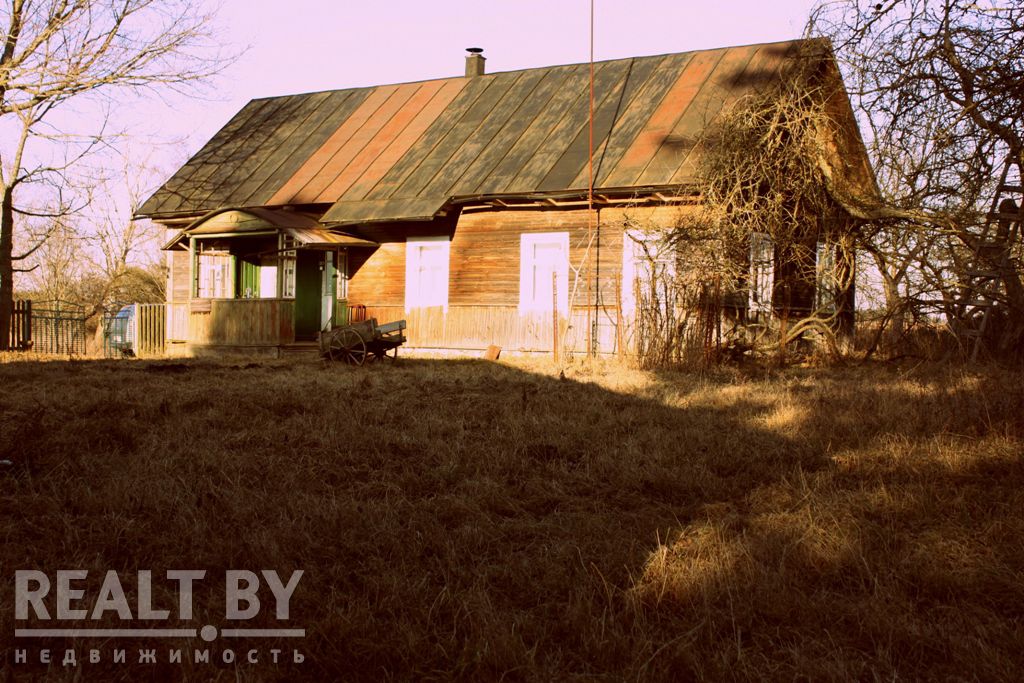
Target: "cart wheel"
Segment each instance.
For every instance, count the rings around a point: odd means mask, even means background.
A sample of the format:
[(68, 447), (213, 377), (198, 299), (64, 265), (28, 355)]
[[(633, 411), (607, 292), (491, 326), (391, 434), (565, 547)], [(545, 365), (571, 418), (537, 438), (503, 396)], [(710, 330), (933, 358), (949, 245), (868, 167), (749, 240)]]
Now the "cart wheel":
[(344, 329), (333, 335), (329, 343), (328, 351), (331, 359), (337, 361), (344, 361), (351, 365), (363, 365), (367, 356), (366, 345), (362, 338), (354, 329)]

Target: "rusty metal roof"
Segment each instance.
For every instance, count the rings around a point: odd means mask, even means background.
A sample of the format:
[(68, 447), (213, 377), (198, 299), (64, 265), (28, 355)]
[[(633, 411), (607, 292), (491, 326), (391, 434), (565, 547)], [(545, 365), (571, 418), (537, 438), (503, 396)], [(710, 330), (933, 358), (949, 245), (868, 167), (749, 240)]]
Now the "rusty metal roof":
[(187, 241), (189, 237), (242, 236), (282, 232), (294, 238), (298, 243), (307, 248), (362, 247), (376, 247), (379, 243), (349, 235), (334, 229), (325, 228), (315, 217), (296, 211), (257, 207), (253, 208), (235, 208), (225, 207), (205, 214), (180, 231), (164, 246), (164, 250), (187, 246)]
[(337, 247), (378, 247), (379, 243), (321, 227), (319, 228), (284, 228), (285, 234), (292, 236), (301, 245), (306, 248), (326, 248), (331, 249)]
[[(431, 217), (448, 202), (468, 197), (533, 195), (586, 189), (588, 181), (588, 63), (456, 78), (252, 100), (143, 206), (139, 215), (158, 217), (192, 215), (226, 206), (243, 207), (317, 205), (327, 209), (323, 223)], [(595, 65), (594, 169), (596, 190), (680, 186), (692, 179), (695, 142), (710, 121), (745, 94), (766, 83), (778, 81), (783, 65), (804, 45), (822, 42), (792, 41), (600, 62)]]

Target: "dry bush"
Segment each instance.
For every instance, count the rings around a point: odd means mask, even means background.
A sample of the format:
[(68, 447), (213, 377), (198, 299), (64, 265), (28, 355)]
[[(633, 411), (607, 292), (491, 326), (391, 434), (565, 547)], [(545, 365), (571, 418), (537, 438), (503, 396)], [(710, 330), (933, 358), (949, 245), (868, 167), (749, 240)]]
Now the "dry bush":
[[(850, 333), (844, 317), (851, 313), (844, 298), (853, 278), (853, 245), (851, 220), (832, 195), (834, 180), (829, 161), (836, 137), (845, 136), (828, 108), (832, 81), (823, 81), (821, 46), (813, 43), (808, 54), (795, 58), (778, 85), (749, 96), (709, 124), (701, 140), (693, 190), (699, 195), (699, 211), (680, 212), (678, 222), (660, 239), (659, 253), (672, 252), (676, 265), (661, 274), (665, 281), (644, 283), (642, 291), (650, 305), (639, 307), (639, 327), (661, 338), (643, 340), (638, 349), (641, 367), (656, 367), (674, 363), (706, 365), (734, 358), (745, 350), (779, 357), (811, 331), (833, 355), (839, 352), (835, 332)], [(767, 238), (774, 249), (770, 298), (759, 315), (750, 309), (752, 240)], [(818, 263), (818, 244), (826, 244), (829, 257)], [(645, 234), (657, 233), (653, 226), (630, 225)]]
[[(690, 375), (643, 373), (599, 363), (573, 364), (562, 381), (548, 363), (419, 360), (363, 369), (308, 364), (165, 364), (140, 361), (23, 362), (10, 356), (0, 367), (0, 428), (7, 467), (0, 471), (0, 574), (10, 578), (15, 568), (119, 570), (182, 568), (301, 568), (307, 571), (292, 602), (294, 625), (306, 628), (303, 665), (176, 666), (166, 663), (165, 642), (129, 644), (160, 649), (160, 665), (82, 665), (76, 670), (6, 663), (13, 675), (134, 681), (141, 677), (225, 680), (471, 680), (886, 679), (1014, 679), (1023, 666), (1024, 472), (1024, 382), (1020, 372), (874, 368)], [(221, 614), (220, 596), (196, 595), (196, 616)], [(0, 612), (4, 653), (12, 653), (13, 611)], [(53, 640), (39, 645), (85, 649), (90, 643)], [(235, 649), (294, 644), (238, 641)], [(175, 599), (158, 585), (156, 605)]]

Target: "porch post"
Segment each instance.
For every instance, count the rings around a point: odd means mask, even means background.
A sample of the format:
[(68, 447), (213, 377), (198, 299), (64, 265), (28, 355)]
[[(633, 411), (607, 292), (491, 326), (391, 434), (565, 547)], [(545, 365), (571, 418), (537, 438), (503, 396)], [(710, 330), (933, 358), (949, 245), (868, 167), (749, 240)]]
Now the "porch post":
[(198, 268), (196, 248), (196, 237), (189, 236), (189, 256), (190, 288), (190, 299), (198, 297)]

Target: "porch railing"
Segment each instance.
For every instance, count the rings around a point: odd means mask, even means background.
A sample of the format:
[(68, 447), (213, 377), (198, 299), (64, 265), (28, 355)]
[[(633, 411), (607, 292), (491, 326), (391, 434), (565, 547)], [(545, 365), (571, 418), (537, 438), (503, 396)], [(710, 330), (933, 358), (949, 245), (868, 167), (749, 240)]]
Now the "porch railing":
[(294, 310), (294, 299), (201, 299), (190, 302), (188, 312), (188, 325), (186, 339), (190, 344), (242, 346), (273, 346), (293, 343), (295, 339)]

